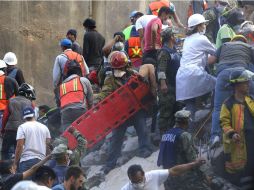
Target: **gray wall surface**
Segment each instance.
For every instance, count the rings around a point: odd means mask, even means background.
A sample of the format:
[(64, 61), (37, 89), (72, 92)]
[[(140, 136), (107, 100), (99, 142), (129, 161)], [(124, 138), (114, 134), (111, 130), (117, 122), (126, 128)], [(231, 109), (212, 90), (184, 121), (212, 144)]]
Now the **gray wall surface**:
[[(129, 22), (128, 15), (133, 10), (138, 10), (145, 12), (147, 6), (150, 1), (124, 1), (121, 0), (117, 1), (0, 1), (0, 58), (3, 58), (4, 54), (9, 51), (16, 53), (18, 60), (18, 66), (23, 70), (26, 81), (35, 87), (37, 95), (37, 105), (44, 104), (54, 105), (52, 78), (52, 70), (55, 58), (61, 51), (59, 44), (59, 40), (65, 37), (67, 29), (76, 28), (78, 32), (78, 41), (82, 46), (84, 30), (82, 24), (85, 18), (90, 17), (94, 18), (97, 22), (97, 30), (104, 35), (107, 41), (111, 38), (114, 32), (122, 30)], [(184, 1), (171, 1), (175, 3), (177, 11), (184, 23), (186, 23), (186, 19), (188, 2)]]

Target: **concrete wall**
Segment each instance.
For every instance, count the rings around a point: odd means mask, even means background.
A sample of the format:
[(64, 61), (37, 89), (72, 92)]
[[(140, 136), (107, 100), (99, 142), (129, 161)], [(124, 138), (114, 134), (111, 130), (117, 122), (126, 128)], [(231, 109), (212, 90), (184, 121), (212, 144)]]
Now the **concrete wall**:
[[(53, 96), (52, 77), (52, 69), (55, 58), (61, 51), (59, 45), (59, 40), (65, 36), (66, 32), (69, 28), (75, 28), (78, 32), (78, 42), (82, 45), (84, 31), (82, 24), (84, 19), (90, 16), (94, 18), (97, 22), (97, 30), (103, 34), (107, 40), (111, 38), (114, 32), (122, 30), (129, 23), (128, 16), (132, 10), (139, 10), (144, 12), (149, 2), (150, 1), (124, 1), (120, 0), (118, 1), (10, 1), (0, 2), (0, 58), (2, 58), (6, 52), (11, 51), (16, 53), (18, 60), (18, 66), (23, 70), (26, 81), (35, 87), (38, 99), (36, 104), (48, 104), (53, 106), (54, 102)], [(182, 20), (186, 19), (186, 8), (188, 3), (183, 1), (173, 1)]]

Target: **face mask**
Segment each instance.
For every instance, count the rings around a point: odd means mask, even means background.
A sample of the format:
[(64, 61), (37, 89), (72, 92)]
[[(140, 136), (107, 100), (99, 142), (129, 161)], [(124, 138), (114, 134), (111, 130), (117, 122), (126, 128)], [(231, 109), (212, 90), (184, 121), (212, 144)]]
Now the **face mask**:
[(134, 184), (133, 185), (134, 189), (139, 190), (143, 190), (145, 186), (145, 182), (140, 182), (142, 183)]
[(199, 32), (202, 36), (203, 35), (206, 33), (206, 27), (203, 31)]
[(126, 73), (126, 71), (122, 71), (122, 70), (115, 69), (114, 71), (114, 75), (116, 78), (120, 78), (124, 76)]
[(225, 11), (225, 6), (219, 5), (216, 7), (217, 10), (220, 14), (223, 13), (224, 9)]

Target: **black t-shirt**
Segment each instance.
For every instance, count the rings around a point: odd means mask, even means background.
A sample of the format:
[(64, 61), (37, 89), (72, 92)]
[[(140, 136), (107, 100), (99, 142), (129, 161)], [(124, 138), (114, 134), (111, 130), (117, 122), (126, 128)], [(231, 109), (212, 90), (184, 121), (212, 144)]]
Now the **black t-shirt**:
[(12, 174), (5, 177), (3, 177), (3, 190), (11, 190), (12, 187), (17, 183), (22, 180), (23, 180), (23, 175), (22, 173), (18, 173), (16, 174)]

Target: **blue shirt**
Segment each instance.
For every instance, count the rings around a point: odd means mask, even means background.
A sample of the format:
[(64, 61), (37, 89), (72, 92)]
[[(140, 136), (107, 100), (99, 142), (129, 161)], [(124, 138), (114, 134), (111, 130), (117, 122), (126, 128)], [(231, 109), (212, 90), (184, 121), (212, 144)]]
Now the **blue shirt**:
[(63, 184), (60, 184), (55, 186), (51, 189), (54, 190), (67, 190), (65, 189)]
[(65, 175), (68, 168), (68, 166), (60, 165), (56, 165), (53, 169), (56, 174), (56, 176), (57, 176), (55, 181), (53, 185), (54, 186), (58, 184), (60, 184), (64, 182)]

